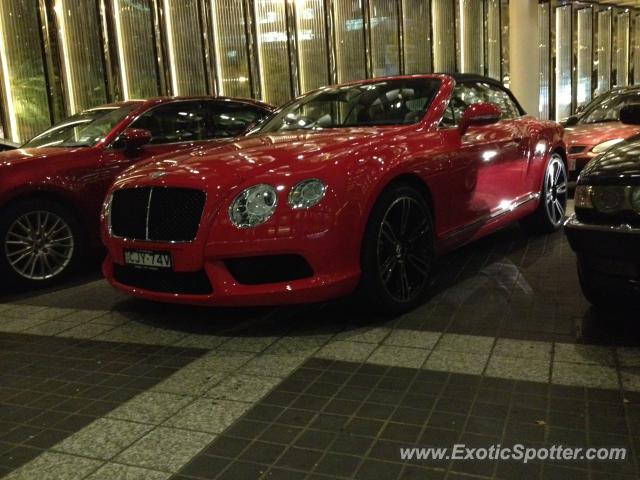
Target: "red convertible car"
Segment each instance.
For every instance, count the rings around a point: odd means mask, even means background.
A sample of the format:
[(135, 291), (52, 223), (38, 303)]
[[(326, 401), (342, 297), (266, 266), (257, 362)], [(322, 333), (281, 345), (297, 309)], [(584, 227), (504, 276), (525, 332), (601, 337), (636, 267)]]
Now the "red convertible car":
[(13, 284), (44, 284), (73, 269), (81, 260), (87, 249), (100, 244), (99, 226), (100, 210), (105, 194), (116, 175), (125, 168), (159, 154), (193, 147), (203, 141), (232, 137), (244, 133), (249, 126), (271, 113), (271, 107), (249, 100), (204, 97), (200, 98), (159, 98), (142, 101), (130, 101), (97, 107), (75, 115), (52, 127), (16, 150), (0, 153), (0, 281)]
[(358, 289), (371, 305), (390, 313), (410, 309), (424, 299), (436, 255), (478, 238), (517, 219), (544, 232), (559, 228), (564, 218), (567, 190), (565, 149), (560, 125), (528, 117), (508, 90), (494, 80), (476, 76), (420, 75), (374, 79), (319, 89), (284, 105), (247, 136), (209, 151), (205, 149), (140, 164), (121, 175), (112, 186), (103, 209), (103, 238), (109, 252), (102, 269), (111, 285), (131, 295), (161, 301), (224, 306), (279, 304), (320, 301), (346, 295)]

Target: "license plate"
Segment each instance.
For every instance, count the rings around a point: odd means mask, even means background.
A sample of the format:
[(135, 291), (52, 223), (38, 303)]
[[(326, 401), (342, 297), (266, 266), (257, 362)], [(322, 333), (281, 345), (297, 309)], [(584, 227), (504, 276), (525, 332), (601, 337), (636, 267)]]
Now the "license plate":
[(155, 269), (164, 268), (170, 269), (172, 266), (171, 254), (166, 252), (158, 252), (134, 250), (124, 250), (124, 260), (126, 265), (129, 265)]

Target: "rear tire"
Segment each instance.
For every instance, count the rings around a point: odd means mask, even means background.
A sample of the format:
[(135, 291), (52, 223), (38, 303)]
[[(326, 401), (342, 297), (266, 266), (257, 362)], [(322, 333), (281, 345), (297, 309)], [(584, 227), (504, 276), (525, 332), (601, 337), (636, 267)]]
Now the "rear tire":
[(568, 186), (566, 166), (562, 157), (557, 153), (553, 153), (545, 170), (542, 188), (540, 194), (540, 203), (536, 211), (530, 216), (521, 221), (521, 226), (530, 233), (551, 233), (557, 231), (562, 225), (564, 221), (568, 196)]
[(365, 231), (361, 256), (361, 265), (362, 275), (358, 293), (362, 302), (370, 309), (386, 314), (398, 314), (414, 308), (424, 301), (429, 285), (435, 254), (435, 247), (433, 221), (429, 206), (421, 194), (415, 189), (409, 186), (399, 184), (387, 188), (380, 196), (373, 208)]
[(84, 231), (74, 215), (58, 203), (44, 200), (26, 200), (9, 206), (0, 216), (0, 276), (6, 284), (29, 287), (47, 286), (63, 278), (79, 266), (87, 251)]

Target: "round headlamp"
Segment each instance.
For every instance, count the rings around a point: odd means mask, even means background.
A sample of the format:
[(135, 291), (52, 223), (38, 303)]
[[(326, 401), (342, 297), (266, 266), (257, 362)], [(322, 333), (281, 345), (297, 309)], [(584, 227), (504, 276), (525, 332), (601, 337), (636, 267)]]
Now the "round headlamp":
[(310, 179), (297, 183), (291, 190), (289, 194), (289, 203), (293, 209), (307, 209), (319, 203), (323, 198), (326, 192), (327, 186), (325, 183), (318, 179)]
[(605, 186), (593, 188), (592, 201), (595, 208), (602, 213), (611, 214), (616, 213), (624, 209), (625, 205), (625, 189), (620, 187), (614, 187)]
[(267, 221), (274, 213), (277, 205), (277, 193), (275, 188), (267, 184), (259, 184), (248, 188), (243, 191), (234, 199), (229, 208), (229, 216), (231, 221), (236, 227), (243, 228), (250, 228), (261, 224)]
[(633, 209), (638, 213), (640, 213), (640, 187), (636, 187), (631, 191), (630, 198), (630, 202)]

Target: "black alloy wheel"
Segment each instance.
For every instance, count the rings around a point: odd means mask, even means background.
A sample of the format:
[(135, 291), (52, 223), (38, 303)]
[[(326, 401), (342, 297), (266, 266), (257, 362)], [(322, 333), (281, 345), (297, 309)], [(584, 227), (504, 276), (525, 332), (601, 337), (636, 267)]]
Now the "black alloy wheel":
[(367, 303), (386, 313), (399, 313), (415, 307), (423, 300), (428, 288), (435, 256), (433, 224), (430, 209), (420, 192), (409, 186), (397, 185), (386, 190), (375, 205), (369, 220), (363, 243), (361, 293)]

